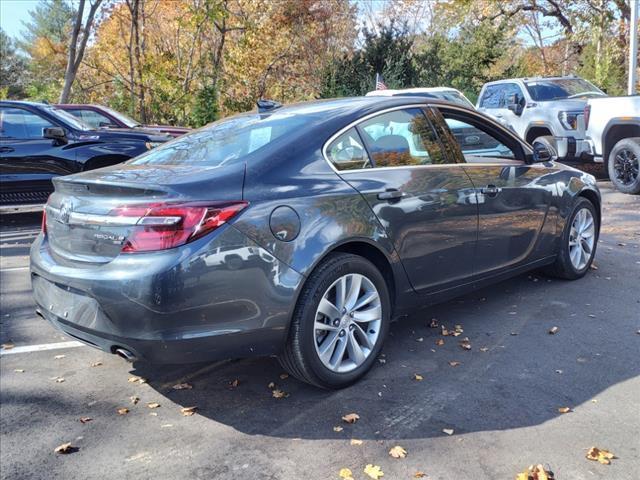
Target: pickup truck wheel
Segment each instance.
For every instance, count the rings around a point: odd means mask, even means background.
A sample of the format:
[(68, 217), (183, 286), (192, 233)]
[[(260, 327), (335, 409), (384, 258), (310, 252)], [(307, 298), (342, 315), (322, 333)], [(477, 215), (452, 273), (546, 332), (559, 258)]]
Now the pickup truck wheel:
[(553, 136), (541, 136), (533, 139), (532, 145), (535, 151), (535, 144), (540, 144), (546, 148), (553, 157), (558, 158), (558, 150), (556, 142)]
[(375, 362), (387, 333), (390, 320), (390, 304), (389, 291), (383, 276), (375, 266), (363, 257), (345, 253), (334, 253), (319, 265), (309, 277), (299, 297), (292, 319), (288, 340), (279, 359), (285, 369), (300, 380), (327, 389), (343, 388), (355, 382), (367, 372)]
[(626, 138), (621, 140), (615, 144), (609, 155), (607, 166), (609, 177), (613, 184), (620, 192), (631, 194), (640, 194), (640, 176), (639, 172), (640, 162), (640, 137)]

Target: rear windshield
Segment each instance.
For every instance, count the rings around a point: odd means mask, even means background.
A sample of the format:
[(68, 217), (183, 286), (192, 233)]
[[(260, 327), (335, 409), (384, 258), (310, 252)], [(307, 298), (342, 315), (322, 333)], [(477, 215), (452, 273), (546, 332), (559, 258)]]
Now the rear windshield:
[(573, 98), (585, 98), (606, 95), (602, 91), (586, 80), (578, 79), (554, 79), (531, 81), (525, 83), (526, 87), (534, 101), (546, 101)]
[(297, 115), (285, 112), (268, 114), (248, 114), (234, 117), (216, 122), (149, 151), (128, 163), (136, 165), (196, 165), (216, 167), (229, 164), (259, 150), (283, 135), (294, 133), (313, 121), (316, 117), (312, 115)]

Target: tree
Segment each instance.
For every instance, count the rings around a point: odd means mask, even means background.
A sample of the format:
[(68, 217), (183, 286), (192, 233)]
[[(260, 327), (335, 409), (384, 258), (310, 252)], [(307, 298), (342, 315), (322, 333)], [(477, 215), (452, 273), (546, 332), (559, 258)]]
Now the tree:
[(85, 16), (85, 8), (86, 0), (80, 0), (75, 16), (68, 49), (68, 57), (65, 71), (63, 88), (59, 99), (59, 103), (67, 103), (71, 92), (71, 88), (76, 77), (77, 72), (83, 59), (87, 42), (91, 34), (94, 21), (102, 0), (89, 0), (90, 6)]
[(0, 57), (2, 60), (0, 63), (0, 98), (22, 98), (25, 93), (24, 89), (27, 81), (27, 65), (25, 57), (17, 52), (15, 43), (12, 38), (7, 35), (4, 30), (0, 29)]

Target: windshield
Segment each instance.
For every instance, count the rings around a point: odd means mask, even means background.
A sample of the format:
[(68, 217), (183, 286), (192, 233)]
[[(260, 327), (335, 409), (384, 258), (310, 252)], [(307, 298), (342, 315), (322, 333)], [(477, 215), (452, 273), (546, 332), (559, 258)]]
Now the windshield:
[(263, 114), (245, 114), (216, 122), (154, 149), (131, 161), (132, 165), (183, 165), (220, 166), (232, 163), (256, 151), (284, 135), (296, 131), (309, 124), (318, 117), (314, 115), (296, 115), (283, 113)]
[(94, 130), (94, 128), (68, 112), (57, 108), (51, 107), (47, 107), (47, 111), (53, 116), (58, 118), (67, 124), (78, 130), (82, 130), (85, 131), (90, 130)]
[(129, 128), (134, 128), (142, 125), (135, 120), (128, 116), (122, 113), (105, 106), (100, 106), (100, 108), (119, 120), (119, 121), (123, 123)]
[(461, 93), (453, 91), (445, 91), (441, 92), (432, 92), (433, 95), (438, 98), (454, 103), (461, 105), (468, 108), (475, 108), (473, 104), (462, 95)]
[(585, 98), (606, 95), (602, 91), (586, 80), (580, 79), (551, 79), (547, 80), (541, 80), (525, 82), (526, 87), (534, 101), (547, 101), (571, 98)]

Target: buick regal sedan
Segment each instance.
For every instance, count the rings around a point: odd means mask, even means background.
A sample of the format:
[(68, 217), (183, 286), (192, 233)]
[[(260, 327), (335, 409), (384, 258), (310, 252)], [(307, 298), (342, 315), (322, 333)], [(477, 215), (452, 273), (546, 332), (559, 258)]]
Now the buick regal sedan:
[[(31, 250), (32, 283), (39, 313), (67, 334), (94, 347), (134, 360), (168, 363), (206, 361), (222, 357), (277, 355), (285, 368), (301, 380), (326, 388), (340, 388), (353, 383), (370, 369), (382, 347), (390, 321), (416, 309), (540, 267), (563, 279), (577, 279), (586, 274), (595, 255), (601, 218), (600, 195), (592, 176), (555, 162), (542, 147), (535, 151), (511, 132), (482, 114), (439, 100), (410, 97), (363, 97), (291, 105), (263, 104), (260, 110), (216, 122), (120, 165), (54, 179), (55, 189), (46, 206), (42, 230)], [(502, 154), (495, 157), (466, 153), (448, 126), (477, 128), (493, 140)]]

